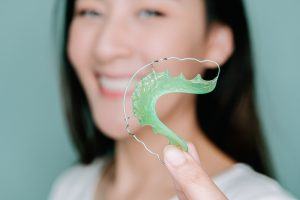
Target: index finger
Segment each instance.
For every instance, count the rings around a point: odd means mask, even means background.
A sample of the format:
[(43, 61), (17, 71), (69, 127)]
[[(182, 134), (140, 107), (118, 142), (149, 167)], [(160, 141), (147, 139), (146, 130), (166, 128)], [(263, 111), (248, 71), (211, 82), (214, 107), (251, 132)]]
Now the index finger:
[[(164, 157), (166, 165), (170, 172), (174, 180), (184, 194), (188, 200), (207, 199), (227, 199), (224, 195), (213, 182), (205, 172), (202, 168), (198, 161), (196, 161), (198, 156), (196, 152), (192, 152), (196, 149), (192, 146), (190, 154), (182, 151), (172, 145), (168, 145), (164, 150)], [(196, 159), (192, 158), (196, 156)], [(193, 154), (193, 156), (190, 155)]]

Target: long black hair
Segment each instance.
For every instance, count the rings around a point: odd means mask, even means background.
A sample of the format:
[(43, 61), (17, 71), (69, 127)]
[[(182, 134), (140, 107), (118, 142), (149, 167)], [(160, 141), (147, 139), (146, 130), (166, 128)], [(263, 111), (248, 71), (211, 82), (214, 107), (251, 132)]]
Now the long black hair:
[[(270, 175), (267, 164), (268, 163), (265, 145), (262, 138), (261, 130), (255, 105), (254, 80), (252, 58), (248, 27), (244, 8), (241, 0), (233, 0), (229, 1), (219, 0), (206, 0), (206, 5), (208, 24), (216, 21), (225, 24), (230, 27), (233, 32), (235, 49), (233, 54), (223, 66), (216, 89), (212, 93), (197, 96), (197, 113), (198, 121), (208, 138), (222, 150), (238, 162), (244, 162), (249, 164), (257, 171)], [(70, 136), (79, 154), (79, 162), (88, 164), (94, 160), (94, 158), (103, 156), (114, 150), (114, 141), (103, 134), (94, 124), (85, 94), (76, 74), (67, 56), (67, 45), (69, 28), (73, 17), (74, 7), (75, 0), (67, 0), (65, 7), (65, 18), (64, 27), (62, 61), (60, 70), (62, 94), (66, 116), (68, 123)], [(204, 78), (209, 78), (211, 73), (207, 71)]]

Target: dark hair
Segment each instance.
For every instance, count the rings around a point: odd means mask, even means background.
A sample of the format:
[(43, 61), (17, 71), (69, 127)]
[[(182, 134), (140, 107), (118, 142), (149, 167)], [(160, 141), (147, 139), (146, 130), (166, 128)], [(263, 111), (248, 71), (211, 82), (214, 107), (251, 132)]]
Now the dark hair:
[[(254, 103), (255, 98), (253, 68), (249, 34), (244, 8), (241, 0), (233, 0), (229, 1), (219, 0), (206, 0), (208, 22), (212, 22), (217, 21), (227, 25), (233, 30), (235, 50), (229, 59), (222, 67), (219, 82), (215, 90), (211, 94), (197, 96), (197, 114), (199, 123), (210, 140), (226, 153), (238, 162), (244, 162), (249, 164), (257, 171), (268, 174), (267, 166), (266, 151), (262, 138), (261, 130), (257, 114)], [(67, 0), (65, 14), (65, 21), (61, 71), (61, 82), (63, 99), (71, 137), (79, 154), (79, 161), (88, 165), (94, 158), (103, 156), (114, 149), (114, 141), (110, 139), (100, 132), (94, 124), (87, 100), (82, 87), (68, 58), (67, 53), (68, 30), (72, 20), (75, 0)], [(211, 71), (207, 71), (205, 78), (210, 78)]]

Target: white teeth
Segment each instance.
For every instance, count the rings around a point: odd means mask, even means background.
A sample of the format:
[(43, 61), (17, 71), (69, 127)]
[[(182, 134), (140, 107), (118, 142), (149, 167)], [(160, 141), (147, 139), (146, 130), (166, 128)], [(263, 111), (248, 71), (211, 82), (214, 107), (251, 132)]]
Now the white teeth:
[(99, 78), (99, 83), (100, 83), (102, 87), (112, 90), (117, 91), (124, 92), (129, 81), (129, 78), (110, 78), (103, 76)]

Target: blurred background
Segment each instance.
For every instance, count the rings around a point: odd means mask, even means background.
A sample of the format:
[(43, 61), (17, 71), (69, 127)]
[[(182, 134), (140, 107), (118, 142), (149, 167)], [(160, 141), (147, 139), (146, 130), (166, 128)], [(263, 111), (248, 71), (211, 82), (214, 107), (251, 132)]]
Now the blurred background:
[[(59, 94), (58, 64), (59, 43), (54, 40), (54, 23), (61, 24), (63, 17), (62, 12), (54, 11), (55, 0), (42, 1), (30, 0), (25, 1), (1, 0), (0, 5), (0, 199), (7, 200), (21, 199), (25, 200), (46, 199), (53, 181), (59, 174), (77, 159), (68, 137)], [(300, 0), (282, 0), (245, 0), (249, 20), (253, 43), (256, 67), (256, 73), (257, 97), (259, 110), (277, 178), (286, 189), (300, 199), (300, 103), (300, 77), (300, 66), (298, 62), (300, 55), (300, 28), (299, 24), (300, 16)], [(60, 8), (63, 8), (63, 1), (60, 1)]]

